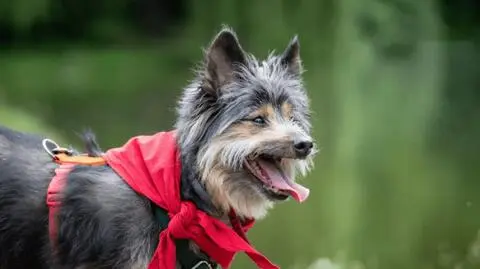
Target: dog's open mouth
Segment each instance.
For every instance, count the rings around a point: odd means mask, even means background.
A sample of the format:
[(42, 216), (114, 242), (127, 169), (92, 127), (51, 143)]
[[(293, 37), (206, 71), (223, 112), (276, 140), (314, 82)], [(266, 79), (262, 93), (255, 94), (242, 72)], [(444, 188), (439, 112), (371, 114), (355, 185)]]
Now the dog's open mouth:
[(302, 202), (308, 198), (309, 194), (309, 189), (295, 182), (281, 169), (279, 161), (272, 158), (261, 157), (253, 160), (250, 159), (245, 161), (245, 165), (252, 173), (256, 177), (262, 182), (264, 188), (271, 197), (281, 200), (285, 200), (289, 195), (299, 202)]

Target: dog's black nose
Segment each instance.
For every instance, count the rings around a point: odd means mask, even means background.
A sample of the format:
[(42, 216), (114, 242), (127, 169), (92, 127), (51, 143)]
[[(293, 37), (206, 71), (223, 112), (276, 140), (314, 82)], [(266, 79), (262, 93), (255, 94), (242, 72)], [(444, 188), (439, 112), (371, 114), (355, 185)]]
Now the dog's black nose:
[(308, 156), (311, 152), (313, 147), (313, 143), (312, 141), (304, 140), (302, 141), (297, 141), (294, 143), (294, 147), (297, 155), (300, 157), (304, 157)]

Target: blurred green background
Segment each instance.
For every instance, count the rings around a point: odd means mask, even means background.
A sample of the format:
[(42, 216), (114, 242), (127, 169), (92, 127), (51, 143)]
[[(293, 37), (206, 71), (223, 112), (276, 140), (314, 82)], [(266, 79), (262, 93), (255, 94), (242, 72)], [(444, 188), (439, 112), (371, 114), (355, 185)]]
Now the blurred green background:
[[(312, 102), (315, 137), (322, 150), (316, 161), (316, 170), (303, 182), (312, 189), (310, 200), (301, 205), (291, 202), (280, 205), (251, 232), (252, 242), (283, 268), (347, 269), (463, 269), (480, 268), (480, 189), (480, 63), (480, 5), (478, 0), (228, 0), (0, 0), (0, 123), (20, 130), (46, 133), (57, 140), (78, 145), (75, 133), (86, 127), (92, 127), (104, 148), (120, 145), (133, 135), (170, 129), (174, 121), (175, 102), (183, 88), (193, 76), (191, 67), (202, 59), (202, 50), (225, 22), (236, 30), (245, 49), (263, 58), (273, 49), (282, 51), (293, 34), (299, 34), (306, 73), (305, 78)], [(254, 267), (242, 256), (235, 261), (234, 269)]]

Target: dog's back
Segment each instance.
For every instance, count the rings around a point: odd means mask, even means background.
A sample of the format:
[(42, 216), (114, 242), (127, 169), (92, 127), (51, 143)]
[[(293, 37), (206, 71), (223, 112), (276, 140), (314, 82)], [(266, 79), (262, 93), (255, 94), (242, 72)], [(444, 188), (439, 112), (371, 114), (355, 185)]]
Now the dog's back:
[(156, 224), (148, 202), (144, 198), (139, 196), (115, 173), (107, 166), (98, 167), (78, 166), (70, 172), (67, 178), (67, 185), (63, 192), (62, 204), (58, 213), (58, 244), (52, 250), (48, 230), (48, 208), (46, 204), (46, 197), (48, 186), (54, 175), (54, 171), (57, 165), (44, 150), (41, 137), (17, 132), (0, 126), (0, 269), (87, 268), (116, 268), (120, 269), (145, 268), (149, 260), (158, 239), (159, 228)]
[(43, 243), (48, 239), (46, 234), (48, 222), (47, 218), (48, 210), (45, 201), (47, 188), (54, 171), (55, 165), (43, 149), (41, 137), (22, 133), (0, 126), (0, 268), (39, 268), (39, 264), (44, 260), (42, 256), (46, 249), (41, 249), (47, 244)]

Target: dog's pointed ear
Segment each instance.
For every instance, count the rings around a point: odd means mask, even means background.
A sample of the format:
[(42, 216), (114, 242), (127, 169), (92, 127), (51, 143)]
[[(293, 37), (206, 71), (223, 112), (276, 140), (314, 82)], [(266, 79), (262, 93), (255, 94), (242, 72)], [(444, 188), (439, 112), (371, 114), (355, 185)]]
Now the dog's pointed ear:
[(213, 40), (205, 55), (205, 76), (211, 87), (216, 91), (223, 85), (229, 82), (233, 79), (236, 68), (240, 65), (246, 65), (246, 58), (245, 53), (241, 47), (235, 32), (227, 28), (223, 28)]
[(303, 70), (300, 54), (300, 46), (298, 38), (298, 36), (294, 36), (285, 50), (281, 57), (281, 63), (286, 66), (289, 71), (290, 72), (296, 75), (300, 75)]

